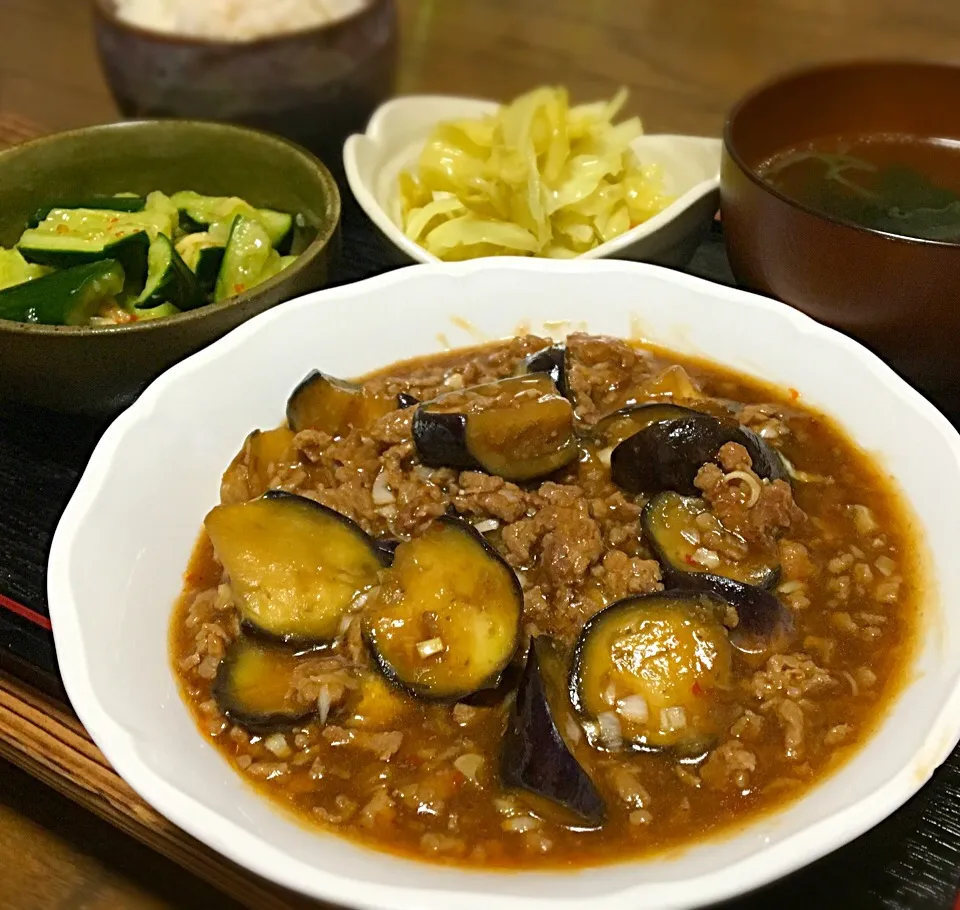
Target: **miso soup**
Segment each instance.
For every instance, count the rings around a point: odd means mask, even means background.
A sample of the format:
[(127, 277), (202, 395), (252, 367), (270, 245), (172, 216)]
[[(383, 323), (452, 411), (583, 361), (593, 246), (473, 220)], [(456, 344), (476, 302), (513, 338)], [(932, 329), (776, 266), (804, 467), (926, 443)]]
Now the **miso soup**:
[(845, 222), (898, 235), (935, 241), (960, 242), (960, 140), (923, 137), (907, 134), (852, 134), (825, 137), (796, 145), (778, 152), (758, 170), (764, 179), (784, 195), (803, 205)]

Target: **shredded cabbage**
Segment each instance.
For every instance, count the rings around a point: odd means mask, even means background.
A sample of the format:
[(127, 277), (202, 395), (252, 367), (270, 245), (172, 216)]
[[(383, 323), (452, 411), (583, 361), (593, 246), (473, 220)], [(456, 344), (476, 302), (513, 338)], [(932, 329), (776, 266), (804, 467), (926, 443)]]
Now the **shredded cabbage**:
[(541, 87), (519, 97), (490, 117), (439, 124), (427, 140), (414, 170), (399, 176), (400, 209), (404, 234), (442, 260), (460, 260), (493, 255), (514, 255), (572, 258), (610, 240), (662, 211), (673, 200), (664, 193), (659, 167), (640, 163), (629, 144), (643, 132), (637, 116), (614, 125), (613, 120), (628, 98), (623, 88), (611, 100), (570, 107), (566, 89)]

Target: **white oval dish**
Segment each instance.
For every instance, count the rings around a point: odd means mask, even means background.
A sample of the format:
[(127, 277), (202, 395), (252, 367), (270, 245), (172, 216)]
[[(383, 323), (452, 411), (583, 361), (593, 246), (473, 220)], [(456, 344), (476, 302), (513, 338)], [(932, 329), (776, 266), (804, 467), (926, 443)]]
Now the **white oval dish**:
[[(56, 531), (48, 567), (49, 603), (62, 677), (73, 707), (106, 757), (139, 794), (174, 823), (235, 862), (292, 889), (342, 905), (380, 910), (556, 910), (562, 908), (677, 910), (706, 904), (744, 892), (810, 862), (862, 833), (905, 802), (944, 760), (960, 737), (960, 564), (954, 546), (960, 534), (960, 438), (943, 416), (865, 348), (782, 304), (655, 267), (630, 263), (492, 259), (452, 265), (423, 266), (303, 297), (266, 312), (165, 373), (103, 435)], [(727, 835), (658, 857), (578, 872), (492, 873), (431, 866), (368, 850), (333, 835), (306, 829), (255, 793), (198, 732), (178, 692), (168, 656), (168, 630), (173, 602), (205, 512), (219, 500), (219, 477), (250, 428), (278, 425), (287, 394), (307, 371), (319, 366), (338, 376), (358, 375), (399, 359), (444, 350), (444, 336), (457, 346), (512, 334), (519, 324), (557, 337), (576, 329), (647, 339), (797, 389), (808, 403), (832, 415), (899, 480), (929, 546), (932, 585), (925, 602), (928, 626), (909, 681), (875, 735), (853, 759), (798, 801)]]
[[(379, 230), (411, 260), (428, 263), (441, 261), (403, 233), (400, 217), (398, 175), (414, 164), (431, 131), (440, 121), (478, 117), (494, 113), (500, 105), (491, 101), (450, 96), (403, 96), (387, 102), (374, 111), (365, 133), (349, 136), (344, 145), (343, 158), (348, 183), (357, 201)], [(679, 135), (653, 134), (638, 137), (631, 145), (642, 161), (662, 166), (665, 192), (678, 197), (664, 211), (619, 236), (577, 257), (581, 259), (616, 258), (680, 265), (687, 261), (716, 213), (719, 200), (720, 139)]]

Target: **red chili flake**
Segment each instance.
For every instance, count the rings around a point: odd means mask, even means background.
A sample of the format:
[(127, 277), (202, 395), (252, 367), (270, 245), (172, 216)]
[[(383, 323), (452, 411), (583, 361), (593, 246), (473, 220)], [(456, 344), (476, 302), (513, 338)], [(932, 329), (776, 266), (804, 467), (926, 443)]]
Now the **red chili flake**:
[(238, 294), (244, 291), (245, 285), (241, 283), (234, 284), (234, 292)]
[(790, 388), (789, 391), (790, 400), (795, 402), (799, 399), (800, 393), (796, 389)]
[(694, 681), (692, 688), (692, 693), (696, 696), (702, 696), (704, 693), (704, 691), (697, 681)]
[(689, 554), (685, 554), (684, 558), (686, 563), (690, 565), (697, 565), (697, 563), (693, 556)]

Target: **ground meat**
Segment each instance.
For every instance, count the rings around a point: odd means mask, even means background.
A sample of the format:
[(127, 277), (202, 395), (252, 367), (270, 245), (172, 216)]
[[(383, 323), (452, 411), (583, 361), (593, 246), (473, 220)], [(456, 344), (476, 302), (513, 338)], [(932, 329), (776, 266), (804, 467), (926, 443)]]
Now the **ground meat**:
[(344, 631), (340, 642), (342, 654), (352, 666), (362, 666), (367, 656), (367, 651), (363, 640), (362, 623), (359, 615), (354, 615), (349, 621)]
[(571, 334), (567, 339), (568, 362), (567, 383), (576, 402), (578, 412), (584, 420), (591, 421), (613, 410), (618, 406), (624, 390), (636, 390), (651, 374), (651, 357), (618, 339), (580, 334)]
[(316, 463), (320, 461), (326, 448), (332, 443), (333, 439), (326, 433), (312, 429), (306, 429), (297, 433), (293, 440), (294, 449), (312, 463)]
[(375, 754), (382, 761), (388, 761), (399, 750), (403, 740), (403, 733), (399, 731), (373, 733), (330, 725), (323, 728), (323, 738), (333, 746), (352, 745)]
[(530, 508), (528, 495), (515, 484), (506, 482), (501, 478), (474, 472), (462, 472), (459, 477), (460, 494), (454, 497), (453, 504), (461, 514), (496, 518), (505, 522), (515, 522), (525, 516)]
[(798, 760), (803, 758), (806, 734), (806, 721), (800, 701), (835, 689), (839, 684), (834, 675), (819, 667), (807, 654), (798, 653), (786, 655), (774, 655), (769, 658), (765, 668), (757, 672), (743, 684), (745, 689), (761, 702), (760, 713), (774, 715), (780, 723), (784, 737), (784, 753), (788, 759)]
[[(697, 483), (709, 508), (695, 517), (699, 545), (734, 563), (762, 555), (783, 568), (779, 596), (796, 615), (798, 653), (737, 661), (731, 686), (723, 688), (720, 744), (694, 767), (669, 754), (595, 753), (573, 712), (557, 718), (565, 737), (608, 799), (612, 829), (650, 845), (671, 843), (678, 830), (707, 833), (700, 820), (733, 816), (780, 787), (799, 786), (816, 775), (861, 730), (861, 706), (878, 702), (887, 679), (870, 670), (874, 636), (898, 642), (901, 590), (908, 588), (906, 559), (868, 476), (856, 474), (842, 445), (816, 450), (832, 438), (816, 422), (786, 406), (742, 403), (765, 393), (692, 363), (685, 368), (616, 340), (575, 335), (569, 339), (567, 379), (586, 425), (627, 404), (682, 400), (717, 417), (733, 414), (768, 440), (790, 435), (790, 454), (812, 470), (830, 470), (837, 480), (829, 488), (797, 483), (798, 499), (811, 508), (806, 523), (787, 483), (761, 481), (744, 446), (728, 442), (698, 474)], [(286, 697), (319, 710), (303, 727), (265, 736), (244, 730), (222, 715), (213, 683), (226, 648), (242, 631), (229, 586), (208, 542), (200, 567), (191, 570), (179, 611), (174, 660), (201, 730), (229, 752), (238, 769), (273, 788), (320, 822), (427, 857), (444, 854), (490, 865), (517, 864), (513, 854), (547, 852), (595, 861), (611, 858), (583, 838), (576, 841), (548, 816), (536, 817), (521, 794), (504, 789), (497, 773), (502, 737), (516, 695), (512, 666), (501, 687), (452, 706), (429, 703), (388, 688), (382, 710), (372, 689), (370, 711), (364, 705), (375, 666), (361, 629), (375, 590), (358, 596), (329, 647), (304, 655)], [(222, 478), (221, 501), (242, 503), (273, 487), (298, 492), (352, 517), (371, 535), (408, 541), (443, 514), (458, 514), (475, 526), (515, 569), (524, 601), (517, 666), (533, 635), (552, 635), (569, 655), (586, 620), (615, 599), (661, 590), (660, 570), (639, 527), (644, 500), (615, 488), (607, 457), (583, 457), (544, 480), (516, 484), (476, 471), (429, 467), (420, 462), (410, 432), (415, 409), (397, 410), (335, 438), (313, 429), (296, 433), (279, 463), (262, 464), (252, 435)], [(365, 393), (388, 399), (400, 392), (473, 410), (494, 397), (473, 387), (520, 373), (526, 356), (549, 342), (528, 336), (472, 354), (454, 353), (391, 367), (389, 373), (363, 381)], [(727, 629), (744, 620), (731, 605), (721, 617)], [(831, 630), (837, 621), (849, 628), (842, 637)]]
[(744, 687), (761, 702), (781, 694), (793, 699), (829, 691), (837, 686), (838, 682), (831, 673), (821, 668), (806, 654), (800, 652), (792, 654), (776, 654), (768, 658), (765, 668), (756, 672), (744, 682)]
[(396, 805), (385, 788), (376, 791), (361, 811), (359, 815), (359, 822), (362, 827), (371, 828), (383, 825), (389, 825), (396, 814)]
[(783, 409), (779, 405), (769, 404), (749, 404), (742, 408), (738, 416), (739, 422), (758, 433), (764, 439), (778, 439), (789, 435), (790, 431), (784, 419)]
[[(395, 498), (392, 515), (389, 520), (390, 531), (395, 536), (402, 538), (414, 536), (426, 528), (432, 521), (445, 513), (448, 508), (448, 499), (442, 487), (431, 478), (422, 476), (416, 473), (404, 473), (396, 468), (387, 469), (387, 479), (394, 491)], [(385, 514), (391, 515), (388, 506)]]
[(802, 758), (805, 735), (805, 721), (802, 709), (798, 703), (789, 699), (779, 699), (776, 704), (776, 712), (784, 731), (784, 749), (787, 757), (793, 759)]
[(750, 509), (750, 516), (746, 532), (740, 530), (746, 540), (769, 540), (780, 532), (804, 521), (807, 515), (795, 504), (790, 484), (783, 480), (777, 480), (762, 484), (760, 498), (754, 507)]
[(729, 442), (722, 446), (718, 452), (717, 457), (718, 462), (725, 472), (738, 471), (749, 471), (752, 467), (752, 461), (745, 447), (737, 443)]
[(224, 504), (243, 502), (255, 497), (257, 493), (251, 484), (252, 479), (246, 464), (234, 464), (223, 475), (220, 488), (220, 501)]
[(764, 720), (762, 716), (748, 709), (730, 726), (730, 734), (735, 737), (742, 740), (751, 741), (756, 740), (762, 732)]
[(400, 445), (412, 451), (411, 438), (412, 421), (415, 409), (409, 408), (389, 413), (378, 419), (369, 429), (369, 437), (382, 448)]
[(508, 560), (518, 569), (527, 568), (535, 559), (539, 562), (541, 586), (555, 596), (560, 603), (569, 603), (575, 590), (591, 566), (600, 559), (603, 552), (603, 542), (599, 526), (590, 514), (588, 504), (580, 488), (547, 482), (543, 484), (533, 499), (536, 512), (532, 517), (515, 522), (504, 529), (503, 538)]
[[(737, 444), (727, 442), (718, 454), (724, 469), (711, 462), (704, 465), (695, 477), (695, 484), (703, 493), (703, 497), (725, 528), (738, 534), (746, 541), (768, 549), (775, 546), (777, 537), (784, 531), (805, 519), (805, 514), (794, 502), (791, 488), (785, 480), (763, 481), (751, 469), (752, 462), (745, 448)], [(741, 471), (754, 481), (760, 493), (753, 505), (748, 505), (750, 487), (741, 482), (728, 482), (725, 472)]]
[(846, 724), (839, 724), (829, 729), (824, 738), (824, 744), (829, 747), (840, 744), (848, 738), (853, 729), (852, 725)]
[(783, 580), (805, 580), (815, 573), (815, 567), (810, 559), (808, 550), (804, 545), (794, 541), (783, 539), (779, 542), (779, 554)]
[(325, 689), (323, 697), (328, 711), (335, 708), (344, 702), (348, 693), (358, 687), (358, 683), (346, 660), (336, 656), (306, 661), (297, 666), (291, 681), (291, 695), (301, 704), (307, 705), (317, 702)]
[(608, 603), (630, 595), (648, 593), (662, 589), (660, 567), (655, 560), (643, 559), (636, 557), (630, 557), (618, 550), (611, 550), (605, 554), (600, 564), (594, 567), (594, 572), (599, 578)]
[(334, 801), (334, 809), (329, 810), (321, 806), (315, 806), (312, 811), (324, 821), (331, 825), (338, 826), (346, 823), (355, 815), (358, 807), (356, 802), (344, 794), (339, 794)]
[(427, 401), (452, 390), (489, 382), (513, 375), (523, 360), (529, 355), (550, 345), (550, 340), (533, 335), (521, 335), (506, 342), (475, 353), (468, 362), (464, 364), (462, 353), (453, 351), (446, 355), (440, 355), (427, 365), (421, 362), (394, 365), (389, 373), (366, 381), (365, 388), (373, 394), (386, 397), (394, 396), (401, 392), (409, 394), (422, 401)]
[(748, 788), (750, 772), (756, 771), (757, 763), (756, 756), (751, 752), (737, 739), (731, 739), (712, 751), (702, 766), (700, 773), (701, 779), (706, 785), (715, 789), (723, 789), (733, 786), (741, 790)]
[(187, 610), (185, 625), (193, 634), (193, 645), (190, 652), (180, 665), (184, 670), (203, 680), (212, 680), (229, 643), (240, 633), (239, 619), (228, 584), (220, 583), (217, 587), (205, 590), (194, 595)]
[(642, 784), (640, 778), (640, 770), (635, 767), (630, 767), (620, 764), (616, 764), (611, 767), (608, 778), (619, 798), (625, 806), (631, 809), (640, 809), (649, 808), (651, 804), (651, 796), (649, 792)]

